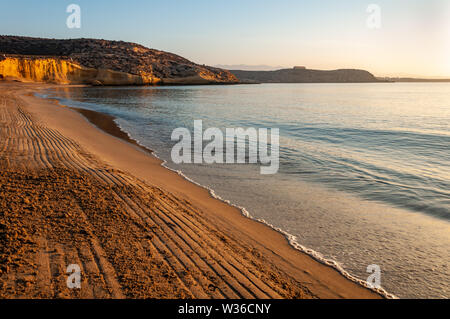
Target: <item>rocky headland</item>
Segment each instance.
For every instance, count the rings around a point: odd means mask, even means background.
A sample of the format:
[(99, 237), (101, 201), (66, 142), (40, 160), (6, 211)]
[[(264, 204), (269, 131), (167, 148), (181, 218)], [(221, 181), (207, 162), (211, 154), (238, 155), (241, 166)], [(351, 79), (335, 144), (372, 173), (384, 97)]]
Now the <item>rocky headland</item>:
[(239, 82), (231, 72), (221, 69), (197, 64), (175, 54), (148, 48), (138, 44), (120, 41), (114, 41), (91, 39), (76, 39), (64, 40), (10, 36), (0, 36), (0, 78), (23, 81), (65, 84), (122, 85), (171, 84), (231, 84)]

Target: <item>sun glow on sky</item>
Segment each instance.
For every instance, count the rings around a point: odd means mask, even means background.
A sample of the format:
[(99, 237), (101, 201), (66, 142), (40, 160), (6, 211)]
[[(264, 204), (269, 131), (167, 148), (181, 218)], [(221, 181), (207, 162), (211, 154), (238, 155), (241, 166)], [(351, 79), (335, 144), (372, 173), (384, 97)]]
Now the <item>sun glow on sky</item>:
[[(317, 1), (301, 0), (235, 0), (221, 1), (199, 0), (184, 1), (176, 0), (130, 0), (126, 2), (117, 0), (75, 0), (71, 1), (51, 0), (33, 1), (17, 0), (1, 8), (0, 15), (0, 29), (2, 34), (58, 38), (76, 38), (85, 37), (136, 42), (146, 46), (176, 53), (196, 62), (212, 65), (263, 65), (286, 66), (301, 65), (318, 69), (359, 68), (368, 70), (379, 76), (400, 76), (415, 75), (433, 77), (450, 77), (450, 0), (348, 0), (344, 1), (326, 0)], [(82, 20), (82, 29), (67, 29), (65, 22), (67, 17), (66, 8), (72, 2), (81, 6)], [(374, 2), (381, 8), (382, 28), (369, 30), (366, 23), (368, 16), (367, 7)]]
[(443, 60), (444, 60), (444, 64), (445, 68), (444, 70), (446, 74), (450, 74), (450, 1), (448, 1), (447, 4), (446, 17), (445, 21), (447, 22), (445, 26), (444, 39), (445, 43), (446, 43)]

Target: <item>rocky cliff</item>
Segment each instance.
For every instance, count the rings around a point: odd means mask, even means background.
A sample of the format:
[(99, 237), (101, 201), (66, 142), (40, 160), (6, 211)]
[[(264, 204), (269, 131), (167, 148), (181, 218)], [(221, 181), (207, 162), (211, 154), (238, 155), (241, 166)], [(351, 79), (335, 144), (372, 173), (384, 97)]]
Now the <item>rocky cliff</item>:
[(237, 78), (228, 71), (217, 68), (196, 64), (175, 54), (147, 48), (138, 44), (119, 41), (113, 41), (89, 39), (60, 40), (9, 36), (0, 36), (0, 77), (29, 81), (69, 84), (125, 85), (162, 84), (229, 84), (238, 82)]
[(354, 69), (345, 69), (328, 71), (294, 68), (292, 69), (284, 69), (273, 71), (254, 71), (232, 70), (230, 72), (237, 76), (240, 81), (250, 83), (254, 82), (265, 83), (350, 83), (373, 82), (380, 82), (376, 77), (367, 71)]

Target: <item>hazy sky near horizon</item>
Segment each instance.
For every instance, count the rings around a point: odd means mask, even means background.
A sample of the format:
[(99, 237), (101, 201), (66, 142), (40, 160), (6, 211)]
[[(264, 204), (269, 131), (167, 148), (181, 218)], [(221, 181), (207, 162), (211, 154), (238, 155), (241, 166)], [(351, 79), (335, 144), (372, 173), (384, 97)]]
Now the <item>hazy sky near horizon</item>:
[[(342, 1), (330, 0), (313, 1), (299, 0), (163, 0), (129, 0), (125, 1), (107, 0), (49, 0), (31, 1), (17, 0), (9, 2), (4, 3), (0, 12), (0, 34), (60, 38), (71, 38), (88, 37), (137, 42), (146, 46), (179, 54), (198, 63), (233, 65), (241, 64), (286, 66), (301, 65), (318, 69), (359, 68), (366, 69), (378, 75), (397, 75), (450, 76), (450, 0), (346, 0)], [(69, 29), (66, 25), (66, 7), (72, 3), (81, 5), (81, 29)], [(368, 29), (366, 22), (369, 16), (367, 9), (372, 2), (381, 8), (381, 29)]]

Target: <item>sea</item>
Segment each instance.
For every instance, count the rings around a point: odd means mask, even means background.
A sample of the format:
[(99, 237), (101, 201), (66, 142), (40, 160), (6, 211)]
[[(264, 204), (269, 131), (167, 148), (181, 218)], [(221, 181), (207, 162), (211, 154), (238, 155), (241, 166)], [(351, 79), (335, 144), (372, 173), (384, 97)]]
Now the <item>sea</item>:
[[(165, 161), (164, 165), (210, 190), (213, 195), (242, 209), (243, 214), (266, 223), (284, 234), (291, 245), (334, 267), (350, 278), (364, 284), (377, 268), (381, 286), (386, 293), (401, 298), (450, 298), (450, 83), (366, 83), (360, 84), (284, 84), (136, 87), (66, 87), (47, 90), (38, 95), (59, 100), (61, 104), (105, 113), (115, 117), (117, 125), (140, 144), (154, 151), (155, 155)], [(224, 132), (228, 128), (279, 128), (279, 169), (276, 174), (264, 175), (260, 173), (260, 163), (230, 164), (175, 164), (171, 157), (171, 150), (177, 142), (170, 138), (175, 128), (186, 128), (193, 133), (194, 120), (202, 120), (204, 128), (218, 128)]]

